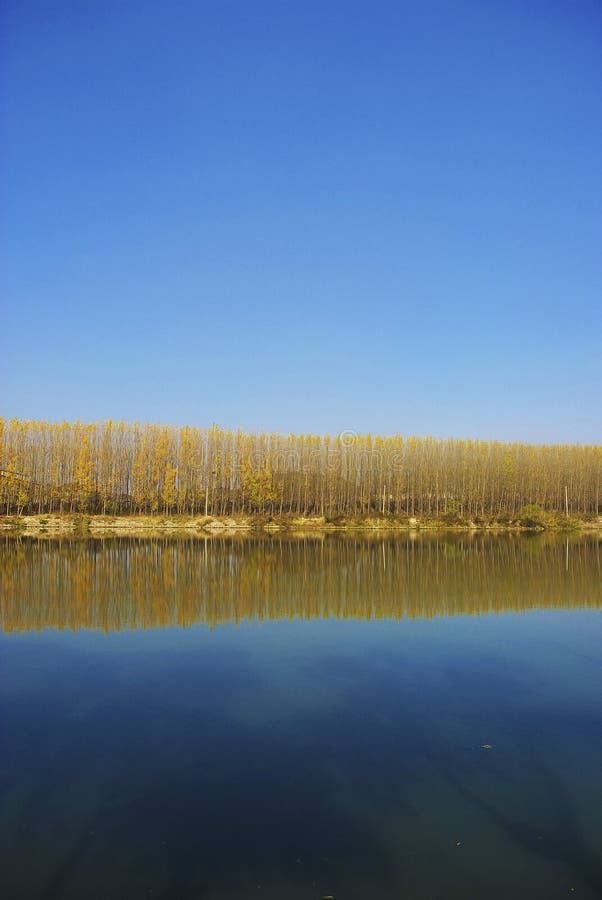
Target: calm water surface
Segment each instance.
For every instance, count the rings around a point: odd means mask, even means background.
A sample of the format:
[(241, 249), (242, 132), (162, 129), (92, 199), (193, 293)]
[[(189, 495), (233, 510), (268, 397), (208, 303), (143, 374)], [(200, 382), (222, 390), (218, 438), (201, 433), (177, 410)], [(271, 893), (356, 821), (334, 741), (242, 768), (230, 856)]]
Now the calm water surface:
[(0, 545), (0, 897), (9, 900), (112, 900), (214, 898), (370, 898), (418, 900), (602, 897), (602, 544), (594, 538), (554, 539), (543, 537), (374, 538), (329, 536), (158, 540), (116, 539), (93, 540), (7, 539)]

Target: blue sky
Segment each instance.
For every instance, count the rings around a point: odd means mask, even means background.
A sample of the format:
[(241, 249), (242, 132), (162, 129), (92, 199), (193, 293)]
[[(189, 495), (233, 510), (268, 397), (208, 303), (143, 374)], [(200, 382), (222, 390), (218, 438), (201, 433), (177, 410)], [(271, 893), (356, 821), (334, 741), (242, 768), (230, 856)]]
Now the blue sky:
[(595, 0), (356, 2), (207, 2), (3, 0), (1, 16), (1, 254), (0, 409), (5, 415), (50, 419), (120, 419), (303, 432), (368, 431), (544, 441), (602, 442), (602, 6)]

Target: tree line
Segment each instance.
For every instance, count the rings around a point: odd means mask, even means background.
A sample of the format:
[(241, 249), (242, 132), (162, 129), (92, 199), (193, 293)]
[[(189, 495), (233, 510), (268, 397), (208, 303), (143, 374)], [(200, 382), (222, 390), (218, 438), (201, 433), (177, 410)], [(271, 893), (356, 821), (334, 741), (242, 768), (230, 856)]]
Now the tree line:
[(560, 511), (570, 515), (599, 515), (602, 477), (602, 447), (598, 445), (540, 445), (448, 438), (358, 435), (351, 432), (334, 435), (248, 433), (213, 426), (206, 429), (108, 421), (96, 424), (0, 419), (0, 503), (3, 514), (72, 513), (195, 515), (224, 516), (240, 514), (367, 517), (372, 515), (454, 517), (515, 517), (524, 506), (535, 504), (548, 511)]

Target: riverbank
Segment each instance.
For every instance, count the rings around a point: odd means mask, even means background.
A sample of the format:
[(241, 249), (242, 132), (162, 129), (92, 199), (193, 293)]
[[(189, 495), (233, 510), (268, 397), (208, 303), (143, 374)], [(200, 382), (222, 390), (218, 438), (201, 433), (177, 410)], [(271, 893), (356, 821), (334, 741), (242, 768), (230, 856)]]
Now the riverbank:
[(185, 534), (243, 532), (315, 531), (320, 532), (356, 531), (371, 532), (470, 532), (577, 531), (602, 532), (602, 515), (585, 520), (565, 517), (559, 513), (542, 514), (539, 521), (520, 519), (487, 519), (447, 521), (429, 517), (367, 517), (363, 518), (314, 516), (310, 517), (286, 516), (275, 517), (242, 515), (225, 517), (140, 515), (121, 516), (71, 514), (52, 514), (9, 516), (0, 516), (0, 533), (33, 535), (42, 534), (100, 536), (106, 534), (122, 535)]

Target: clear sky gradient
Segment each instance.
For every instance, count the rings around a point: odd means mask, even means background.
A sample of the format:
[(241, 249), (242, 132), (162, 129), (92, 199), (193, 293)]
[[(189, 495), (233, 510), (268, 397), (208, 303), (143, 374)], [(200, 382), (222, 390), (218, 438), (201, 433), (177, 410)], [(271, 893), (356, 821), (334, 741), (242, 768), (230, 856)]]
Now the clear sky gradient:
[(6, 415), (50, 419), (120, 419), (303, 432), (363, 431), (563, 442), (602, 442), (602, 5), (596, 0), (467, 0), (396, 2), (139, 0), (2, 0), (0, 49), (2, 156), (0, 411)]

